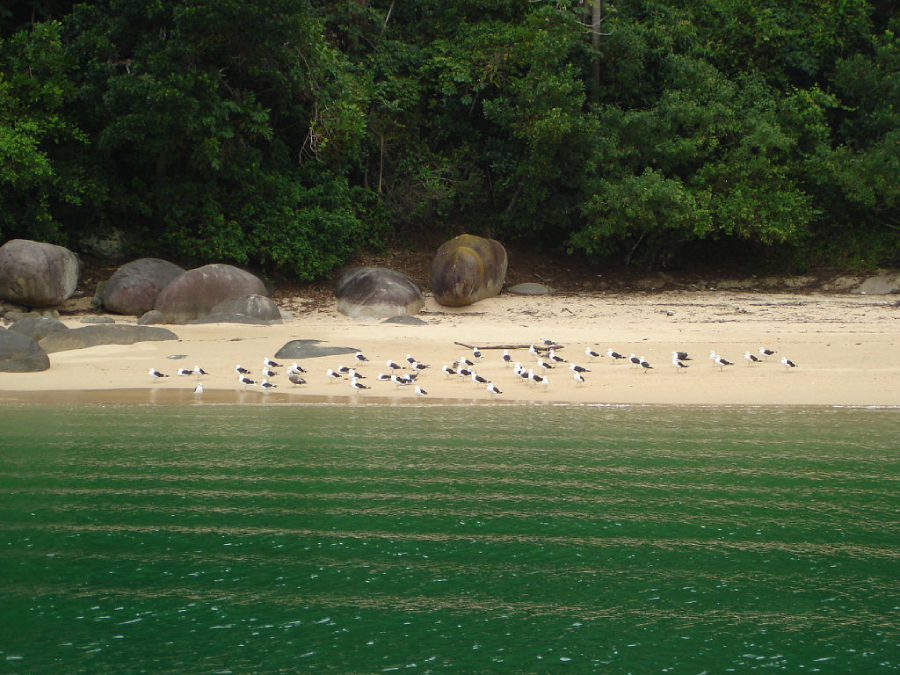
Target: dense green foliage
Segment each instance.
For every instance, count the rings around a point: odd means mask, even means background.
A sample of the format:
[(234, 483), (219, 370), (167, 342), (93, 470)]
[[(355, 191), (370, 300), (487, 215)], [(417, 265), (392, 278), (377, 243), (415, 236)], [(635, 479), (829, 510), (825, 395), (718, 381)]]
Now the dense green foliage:
[(378, 2), (366, 0), (104, 0), (82, 3), (31, 0), (0, 7), (0, 237), (23, 236), (78, 246), (85, 236), (118, 228), (126, 231), (132, 254), (255, 265), (307, 279), (325, 275), (359, 248), (411, 231), (472, 232), (575, 255), (678, 266), (717, 241), (721, 251), (752, 250), (759, 259), (794, 264), (880, 265), (900, 258), (900, 16), (888, 0), (844, 0), (826, 3), (718, 0), (612, 3), (524, 0)]

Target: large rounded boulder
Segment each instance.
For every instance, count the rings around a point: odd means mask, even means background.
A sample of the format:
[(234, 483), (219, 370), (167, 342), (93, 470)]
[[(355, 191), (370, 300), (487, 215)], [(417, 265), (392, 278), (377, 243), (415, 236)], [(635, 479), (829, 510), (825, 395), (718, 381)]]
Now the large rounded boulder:
[(233, 266), (224, 264), (211, 264), (185, 272), (169, 283), (157, 297), (154, 308), (164, 314), (167, 323), (183, 324), (208, 315), (215, 306), (227, 299), (249, 295), (268, 295), (265, 285), (259, 278), (248, 272)]
[(61, 246), (28, 240), (15, 239), (7, 242), (0, 249), (0, 299), (30, 307), (40, 307), (58, 305), (73, 295), (76, 289), (81, 269), (80, 259), (71, 251)]
[(399, 315), (414, 314), (424, 308), (424, 298), (420, 286), (411, 278), (401, 273), (385, 268), (359, 267), (349, 269), (342, 273), (335, 284), (334, 293), (337, 300), (337, 310), (350, 317), (373, 318), (385, 318)]
[(98, 298), (103, 308), (111, 312), (128, 315), (139, 316), (153, 309), (159, 293), (186, 270), (173, 263), (157, 258), (140, 258), (119, 267), (106, 283), (102, 290), (98, 290)]
[(433, 294), (436, 301), (445, 306), (463, 306), (497, 295), (502, 288), (505, 278), (508, 262), (507, 252), (503, 246), (495, 240), (464, 234), (444, 243), (438, 250), (432, 262), (430, 279)]
[(0, 330), (0, 372), (37, 372), (49, 369), (50, 363), (48, 355), (32, 337), (6, 330)]

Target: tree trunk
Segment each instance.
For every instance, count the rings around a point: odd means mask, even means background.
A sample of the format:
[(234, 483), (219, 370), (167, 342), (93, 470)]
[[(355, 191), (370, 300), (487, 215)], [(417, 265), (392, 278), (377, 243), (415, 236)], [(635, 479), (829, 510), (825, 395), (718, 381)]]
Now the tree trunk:
[(599, 103), (600, 96), (601, 74), (601, 64), (602, 58), (600, 52), (600, 40), (602, 27), (604, 4), (603, 0), (593, 0), (592, 6), (591, 23), (591, 44), (593, 55), (591, 82), (592, 98), (595, 103)]

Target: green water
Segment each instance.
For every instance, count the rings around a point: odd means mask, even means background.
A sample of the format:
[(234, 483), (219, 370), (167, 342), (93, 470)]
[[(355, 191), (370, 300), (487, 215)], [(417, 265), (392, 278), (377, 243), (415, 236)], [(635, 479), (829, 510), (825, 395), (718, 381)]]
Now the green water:
[(900, 663), (900, 410), (475, 407), (204, 406), (0, 407), (0, 673), (556, 673), (895, 672)]

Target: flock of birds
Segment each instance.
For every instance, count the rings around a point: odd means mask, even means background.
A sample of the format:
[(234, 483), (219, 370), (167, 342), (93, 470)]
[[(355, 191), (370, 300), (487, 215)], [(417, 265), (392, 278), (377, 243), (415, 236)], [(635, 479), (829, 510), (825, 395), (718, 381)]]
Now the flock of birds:
[[(512, 357), (508, 349), (504, 349), (501, 358), (503, 365), (512, 368), (515, 380), (547, 390), (550, 383), (549, 370), (569, 371), (568, 377), (578, 386), (585, 383), (585, 373), (590, 373), (591, 369), (567, 360), (555, 351), (561, 346), (552, 340), (543, 337), (539, 345), (531, 344), (528, 349), (529, 357), (535, 362), (526, 367)], [(386, 372), (380, 372), (375, 379), (380, 382), (391, 382), (397, 387), (410, 387), (419, 398), (429, 394), (418, 382), (419, 375), (430, 367), (408, 354), (401, 364), (389, 359), (385, 363)], [(476, 387), (483, 387), (492, 398), (504, 392), (490, 379), (478, 373), (475, 366), (483, 362), (484, 354), (475, 346), (470, 357), (464, 356), (440, 369), (446, 378), (459, 378), (473, 382)], [(279, 387), (271, 381), (284, 365), (265, 356), (258, 380), (252, 378), (254, 372), (238, 364), (235, 368), (238, 386), (245, 388), (258, 386), (263, 393)], [(326, 369), (325, 376), (329, 382), (346, 381), (355, 393), (371, 390), (371, 386), (361, 381), (368, 378), (357, 370), (370, 361), (362, 352), (357, 352), (354, 357), (355, 365)], [(614, 362), (627, 359), (632, 368), (640, 368), (645, 374), (654, 368), (644, 356), (625, 356), (610, 348), (604, 354)], [(307, 384), (308, 371), (295, 362), (286, 368), (287, 381), (295, 387)], [(209, 374), (198, 365), (191, 369), (182, 368), (177, 371), (178, 377), (193, 377), (197, 379), (194, 394), (203, 394), (203, 377)], [(776, 350), (760, 347), (756, 355), (747, 350), (743, 356), (750, 366), (763, 362), (776, 354)], [(677, 372), (687, 369), (692, 358), (686, 351), (673, 351), (671, 363)], [(712, 350), (709, 357), (715, 366), (722, 370), (735, 364)], [(583, 352), (589, 362), (605, 356), (588, 345)], [(151, 380), (156, 381), (170, 376), (154, 368), (149, 368)], [(799, 367), (791, 360), (783, 356), (780, 363), (788, 370)]]

